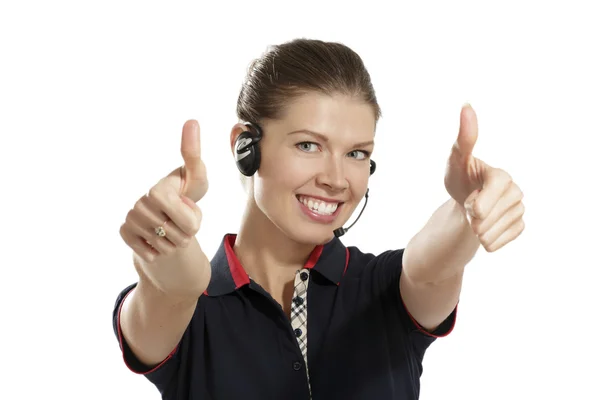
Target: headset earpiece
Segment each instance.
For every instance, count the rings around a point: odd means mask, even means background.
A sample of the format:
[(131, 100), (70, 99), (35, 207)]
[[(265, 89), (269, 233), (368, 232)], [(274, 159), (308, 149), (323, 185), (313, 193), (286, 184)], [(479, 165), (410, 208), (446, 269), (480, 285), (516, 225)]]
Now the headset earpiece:
[(373, 175), (374, 171), (375, 173), (376, 167), (376, 163), (372, 160), (370, 160), (370, 175)]
[[(238, 169), (244, 176), (251, 176), (259, 169), (261, 158), (259, 143), (262, 137), (262, 131), (258, 125), (250, 123), (244, 124), (250, 129), (241, 133), (236, 140), (234, 150), (235, 161)], [(253, 134), (252, 129), (257, 132)]]

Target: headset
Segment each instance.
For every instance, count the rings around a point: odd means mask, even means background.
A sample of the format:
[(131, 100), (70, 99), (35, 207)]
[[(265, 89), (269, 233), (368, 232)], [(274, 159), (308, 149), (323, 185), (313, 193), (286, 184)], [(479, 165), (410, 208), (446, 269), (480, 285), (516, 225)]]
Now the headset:
[[(261, 155), (259, 143), (262, 138), (262, 131), (259, 124), (249, 122), (244, 124), (248, 129), (241, 133), (236, 140), (234, 148), (234, 157), (238, 170), (245, 176), (253, 176), (259, 168), (261, 160)], [(362, 214), (367, 204), (369, 189), (365, 195), (365, 203), (359, 215), (351, 226), (347, 228), (342, 227), (335, 230), (334, 233), (337, 238), (346, 233), (358, 220)], [(376, 169), (376, 163), (370, 159), (370, 175), (373, 175)]]

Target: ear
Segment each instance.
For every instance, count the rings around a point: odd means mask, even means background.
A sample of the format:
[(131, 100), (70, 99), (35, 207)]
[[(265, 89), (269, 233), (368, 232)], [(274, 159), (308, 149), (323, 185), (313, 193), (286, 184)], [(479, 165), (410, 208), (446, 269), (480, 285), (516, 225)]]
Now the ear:
[(237, 139), (240, 134), (248, 129), (243, 123), (238, 123), (233, 126), (233, 127), (230, 134), (230, 146), (232, 154), (233, 155), (235, 143)]

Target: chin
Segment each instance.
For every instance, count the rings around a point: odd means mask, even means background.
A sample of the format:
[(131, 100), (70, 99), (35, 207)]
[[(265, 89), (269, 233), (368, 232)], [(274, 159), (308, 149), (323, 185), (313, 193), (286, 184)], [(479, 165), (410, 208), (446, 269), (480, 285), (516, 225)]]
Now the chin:
[(305, 245), (309, 245), (313, 246), (324, 245), (329, 242), (334, 238), (333, 232), (328, 235), (323, 235), (319, 237), (315, 237), (314, 235), (307, 236), (301, 235), (296, 235), (289, 237), (293, 240), (298, 243)]
[(334, 228), (326, 225), (322, 226), (317, 226), (310, 224), (301, 223), (291, 226), (286, 229), (282, 229), (283, 233), (291, 239), (296, 242), (303, 244), (316, 246), (325, 244), (332, 240), (335, 237), (333, 232)]

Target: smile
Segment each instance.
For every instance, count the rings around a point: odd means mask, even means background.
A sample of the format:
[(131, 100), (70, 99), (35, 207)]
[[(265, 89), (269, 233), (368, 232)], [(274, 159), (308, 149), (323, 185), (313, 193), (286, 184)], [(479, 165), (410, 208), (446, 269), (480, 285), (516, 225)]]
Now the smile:
[(331, 216), (338, 210), (338, 206), (343, 203), (337, 202), (327, 202), (322, 200), (307, 196), (299, 195), (297, 197), (298, 201), (311, 211), (317, 214), (325, 216)]

